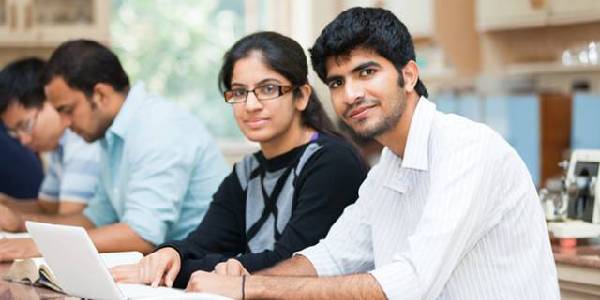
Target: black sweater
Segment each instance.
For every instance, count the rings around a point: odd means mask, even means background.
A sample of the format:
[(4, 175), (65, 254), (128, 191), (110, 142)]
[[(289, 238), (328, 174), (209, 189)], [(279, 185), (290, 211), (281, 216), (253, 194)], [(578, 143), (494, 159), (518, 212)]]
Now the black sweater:
[[(245, 157), (224, 180), (215, 194), (207, 212), (199, 226), (183, 240), (165, 243), (159, 247), (174, 247), (181, 255), (182, 267), (173, 285), (182, 288), (186, 286), (190, 276), (196, 270), (212, 271), (217, 264), (231, 258), (239, 260), (250, 273), (270, 267), (283, 260), (290, 257), (293, 253), (315, 244), (324, 237), (345, 208), (358, 198), (358, 188), (366, 176), (367, 169), (356, 151), (348, 144), (335, 137), (321, 133), (317, 139), (271, 159), (265, 159), (261, 152)], [(276, 200), (277, 214), (280, 218), (274, 218), (275, 214), (269, 215), (269, 219), (249, 241), (247, 234), (249, 230), (258, 220), (265, 206), (262, 194), (262, 187), (270, 194), (268, 182), (274, 183), (289, 167), (291, 171), (285, 186)]]

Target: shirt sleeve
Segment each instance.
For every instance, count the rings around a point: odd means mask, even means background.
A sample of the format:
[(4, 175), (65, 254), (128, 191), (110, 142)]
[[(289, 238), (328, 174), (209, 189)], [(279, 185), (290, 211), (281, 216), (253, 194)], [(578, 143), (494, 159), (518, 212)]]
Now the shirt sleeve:
[(55, 202), (59, 200), (60, 190), (61, 183), (58, 174), (60, 166), (59, 167), (60, 162), (57, 158), (57, 153), (52, 152), (50, 156), (50, 161), (47, 173), (44, 178), (41, 185), (39, 193), (38, 198), (48, 201)]
[(60, 191), (59, 200), (64, 201), (84, 203), (88, 203), (93, 196), (97, 185), (100, 171), (100, 151), (98, 142), (89, 144), (79, 139), (65, 145), (64, 161), (62, 167), (62, 175), (60, 181)]
[(297, 253), (306, 257), (311, 263), (319, 276), (332, 276), (364, 272), (373, 269), (374, 265), (372, 244), (371, 241), (371, 226), (369, 222), (369, 206), (366, 202), (367, 196), (371, 194), (373, 173), (377, 171), (374, 167), (360, 187), (358, 199), (355, 203), (345, 209), (337, 221), (333, 225), (325, 238), (315, 245)]
[(72, 136), (66, 136), (66, 142), (57, 149), (51, 153), (48, 172), (41, 186), (39, 198), (48, 201), (63, 201), (83, 203), (88, 203), (92, 198), (94, 194), (98, 180), (100, 171), (100, 149), (98, 143), (87, 144), (81, 138)]
[(98, 184), (95, 191), (94, 196), (87, 206), (83, 212), (84, 216), (88, 218), (96, 227), (112, 224), (118, 222), (118, 216), (104, 189), (102, 184)]
[(143, 147), (137, 147), (137, 151), (129, 153), (130, 169), (127, 188), (123, 201), (124, 207), (120, 222), (127, 224), (143, 239), (155, 245), (163, 243), (168, 230), (179, 219), (183, 203), (188, 187), (192, 170), (195, 166), (196, 148), (191, 144), (183, 143), (175, 144), (174, 141), (162, 140), (158, 141), (147, 141)]
[(434, 155), (430, 166), (431, 174), (429, 191), (423, 213), (413, 234), (409, 236), (407, 249), (393, 255), (393, 261), (370, 272), (380, 284), (388, 299), (433, 299), (437, 298), (462, 257), (489, 228), (489, 222), (485, 227), (486, 209), (490, 205), (480, 196), (485, 194), (485, 188), (491, 184), (491, 175), (495, 173), (490, 156), (494, 152), (484, 147), (490, 141), (483, 141), (484, 137), (473, 137), (472, 143), (459, 143), (445, 142), (438, 148), (453, 155)]

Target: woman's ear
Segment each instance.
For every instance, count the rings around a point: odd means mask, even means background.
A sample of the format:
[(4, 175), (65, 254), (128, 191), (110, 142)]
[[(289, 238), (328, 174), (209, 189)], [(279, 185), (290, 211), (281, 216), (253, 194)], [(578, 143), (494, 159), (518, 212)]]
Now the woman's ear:
[(305, 84), (297, 88), (301, 91), (301, 96), (297, 98), (294, 99), (294, 104), (295, 108), (299, 111), (304, 111), (306, 108), (308, 104), (310, 96), (312, 92), (312, 88), (309, 84)]

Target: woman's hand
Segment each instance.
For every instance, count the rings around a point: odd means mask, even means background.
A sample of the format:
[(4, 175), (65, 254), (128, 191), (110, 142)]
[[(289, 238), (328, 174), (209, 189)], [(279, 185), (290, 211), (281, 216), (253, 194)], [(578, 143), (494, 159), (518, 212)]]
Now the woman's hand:
[(181, 268), (181, 259), (178, 252), (172, 248), (168, 247), (159, 250), (143, 258), (136, 264), (124, 265), (111, 268), (110, 271), (115, 281), (125, 283), (140, 283), (149, 284), (155, 287), (160, 285), (164, 285), (168, 287), (172, 287), (174, 281)]
[(225, 262), (217, 264), (213, 272), (219, 275), (238, 276), (246, 275), (250, 275), (249, 273), (239, 261), (235, 259), (231, 258), (232, 259), (229, 259)]

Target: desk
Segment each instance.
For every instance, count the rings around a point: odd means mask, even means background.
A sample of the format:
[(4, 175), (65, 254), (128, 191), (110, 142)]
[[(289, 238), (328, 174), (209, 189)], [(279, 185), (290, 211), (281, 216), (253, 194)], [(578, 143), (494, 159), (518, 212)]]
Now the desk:
[(596, 244), (588, 240), (578, 240), (578, 246), (574, 248), (561, 248), (554, 240), (552, 247), (558, 275), (562, 299), (600, 299), (600, 244)]
[[(43, 288), (35, 287), (28, 285), (8, 282), (0, 279), (0, 300), (34, 300), (51, 299), (55, 300), (64, 299), (78, 299), (80, 298), (71, 297), (55, 292), (49, 289)], [(0, 263), (0, 278), (9, 268), (11, 263)]]

